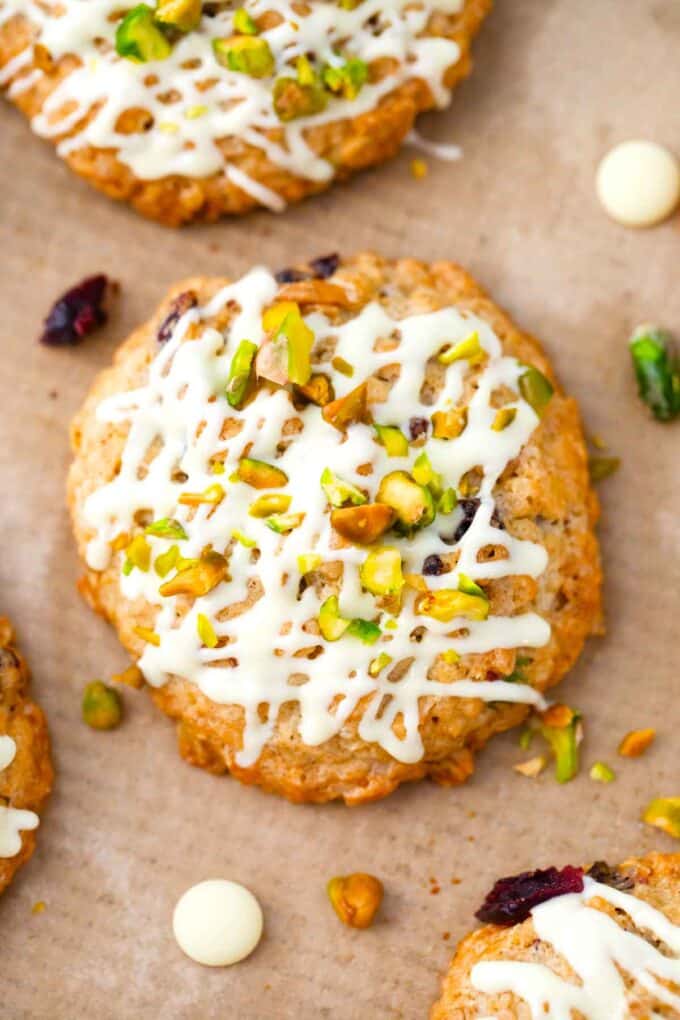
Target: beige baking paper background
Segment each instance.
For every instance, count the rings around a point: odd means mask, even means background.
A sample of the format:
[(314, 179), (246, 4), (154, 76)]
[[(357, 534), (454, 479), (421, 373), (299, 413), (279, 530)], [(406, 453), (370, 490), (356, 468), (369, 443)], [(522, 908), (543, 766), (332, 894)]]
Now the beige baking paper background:
[[(0, 611), (11, 615), (33, 670), (35, 693), (49, 714), (58, 782), (40, 828), (38, 854), (0, 901), (0, 1017), (4, 1020), (162, 1020), (389, 1020), (424, 1020), (456, 938), (470, 928), (482, 895), (497, 877), (520, 869), (676, 848), (668, 837), (639, 823), (640, 808), (654, 795), (679, 795), (677, 637), (680, 626), (680, 426), (653, 423), (636, 399), (625, 343), (632, 326), (653, 318), (680, 332), (680, 220), (637, 234), (605, 220), (594, 195), (593, 176), (598, 157), (614, 142), (640, 134), (680, 148), (680, 4), (675, 0), (499, 0), (476, 46), (476, 70), (447, 111), (420, 124), (427, 137), (463, 145), (464, 159), (455, 165), (432, 160), (426, 181), (411, 179), (409, 149), (390, 165), (278, 217), (265, 213), (207, 228), (170, 232), (95, 193), (73, 176), (6, 103), (0, 110), (0, 260)], [(64, 503), (68, 423), (98, 369), (108, 364), (117, 343), (152, 310), (171, 281), (195, 273), (239, 275), (256, 261), (278, 268), (312, 255), (367, 248), (428, 259), (454, 258), (468, 267), (520, 324), (543, 339), (565, 386), (580, 399), (589, 432), (603, 435), (623, 461), (621, 472), (601, 488), (609, 635), (591, 643), (559, 696), (585, 712), (584, 770), (572, 784), (560, 788), (549, 773), (531, 782), (511, 770), (522, 757), (515, 732), (499, 738), (479, 757), (476, 775), (461, 789), (418, 783), (366, 808), (297, 806), (190, 767), (176, 753), (173, 726), (155, 711), (145, 693), (125, 690), (126, 720), (117, 732), (96, 734), (79, 721), (82, 685), (126, 667), (127, 659), (107, 625), (90, 613), (74, 590), (79, 573)], [(235, 968), (212, 971), (183, 957), (170, 932), (173, 906), (185, 888), (206, 877), (229, 877), (249, 885), (264, 906), (267, 932), (255, 955)], [(66, 287), (99, 270), (121, 281), (122, 295), (108, 327), (75, 349), (45, 349), (35, 342), (47, 307)], [(364, 933), (343, 928), (330, 909), (323, 890), (329, 876), (354, 870), (373, 871), (388, 890), (378, 924)], [(616, 760), (616, 745), (626, 730), (657, 726), (658, 744), (640, 761)], [(618, 780), (605, 788), (590, 781), (587, 766), (599, 758), (615, 766)], [(34, 916), (31, 905), (42, 899), (47, 910)]]

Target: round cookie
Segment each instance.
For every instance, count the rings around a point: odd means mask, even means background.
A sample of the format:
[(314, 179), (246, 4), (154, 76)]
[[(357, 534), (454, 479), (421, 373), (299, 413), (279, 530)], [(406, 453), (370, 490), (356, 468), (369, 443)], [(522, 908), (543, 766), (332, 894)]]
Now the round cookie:
[[(653, 853), (643, 858), (631, 859), (614, 869), (599, 861), (579, 879), (580, 890), (545, 899), (526, 920), (510, 926), (487, 925), (465, 938), (459, 945), (443, 983), (441, 997), (431, 1011), (430, 1020), (529, 1020), (546, 1016), (595, 1018), (615, 1016), (632, 1020), (654, 1017), (672, 1019), (680, 1014), (680, 854)], [(524, 890), (533, 882), (534, 889), (544, 881), (545, 872), (523, 877)], [(567, 869), (572, 883), (575, 869)]]
[(222, 279), (189, 279), (172, 291), (151, 320), (134, 332), (96, 382), (73, 426), (69, 498), (79, 550), (88, 568), (81, 587), (92, 606), (113, 622), (144, 674), (158, 705), (178, 722), (180, 751), (188, 761), (302, 801), (367, 801), (387, 795), (402, 782), (429, 776), (444, 784), (463, 782), (473, 771), (474, 753), (494, 734), (519, 723), (574, 663), (588, 634), (599, 629), (601, 572), (593, 528), (597, 512), (576, 403), (561, 392), (538, 342), (518, 330), (464, 270), (449, 262), (391, 261), (365, 254), (341, 260), (331, 256), (277, 274), (257, 268), (232, 285)]
[[(470, 72), (470, 44), (490, 8), (491, 0), (359, 0), (347, 3), (342, 0), (246, 0), (241, 8), (226, 2), (159, 0), (155, 14), (175, 22), (160, 27), (151, 5), (126, 7), (115, 0), (66, 0), (42, 5), (28, 0), (0, 0), (0, 81), (12, 101), (30, 118), (34, 132), (53, 141), (72, 169), (113, 198), (128, 201), (142, 214), (172, 226), (195, 220), (209, 221), (264, 205), (276, 211), (395, 154), (420, 112), (449, 103), (451, 89)], [(125, 26), (120, 19), (134, 8)]]
[(0, 893), (4, 890), (20, 867), (30, 859), (35, 848), (38, 812), (51, 789), (53, 778), (46, 721), (42, 711), (29, 697), (27, 667), (13, 645), (13, 633), (8, 620), (0, 616)]

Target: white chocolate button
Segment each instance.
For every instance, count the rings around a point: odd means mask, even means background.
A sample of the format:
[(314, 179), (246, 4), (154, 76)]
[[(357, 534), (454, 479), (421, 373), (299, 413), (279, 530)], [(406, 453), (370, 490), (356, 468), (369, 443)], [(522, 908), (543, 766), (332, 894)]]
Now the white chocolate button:
[(653, 226), (670, 216), (680, 200), (680, 164), (670, 151), (655, 143), (641, 140), (632, 140), (617, 145), (602, 159), (597, 172), (596, 186), (599, 199), (611, 218), (624, 225), (634, 227)]
[(176, 905), (173, 917), (173, 931), (178, 944), (185, 954), (195, 961), (208, 966), (225, 966), (237, 963), (252, 953), (261, 938), (263, 927), (263, 915), (259, 903), (250, 891), (240, 884), (228, 880), (214, 879), (201, 882), (188, 889), (181, 897)]

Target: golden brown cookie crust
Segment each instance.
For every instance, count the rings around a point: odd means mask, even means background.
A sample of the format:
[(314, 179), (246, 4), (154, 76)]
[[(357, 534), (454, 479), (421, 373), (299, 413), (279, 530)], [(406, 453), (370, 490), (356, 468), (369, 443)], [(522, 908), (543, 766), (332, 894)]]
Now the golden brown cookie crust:
[[(423, 79), (411, 79), (385, 96), (376, 108), (356, 117), (331, 122), (309, 129), (305, 138), (316, 154), (333, 165), (335, 172), (331, 181), (314, 181), (293, 175), (270, 161), (262, 150), (235, 138), (225, 138), (219, 145), (231, 165), (281, 197), (289, 205), (327, 188), (332, 181), (345, 181), (353, 172), (384, 162), (396, 154), (419, 114), (434, 107), (434, 97)], [(68, 154), (66, 160), (73, 170), (111, 198), (130, 203), (140, 214), (172, 227), (195, 221), (212, 222), (224, 215), (243, 214), (259, 206), (258, 200), (234, 184), (223, 172), (206, 178), (171, 175), (155, 180), (142, 180), (116, 158), (116, 150), (87, 147)], [(432, 35), (448, 37), (459, 45), (461, 55), (444, 79), (450, 89), (467, 77), (472, 70), (471, 45), (494, 0), (466, 0), (464, 8), (456, 15), (433, 15), (429, 30)], [(34, 85), (11, 99), (29, 119), (37, 115), (58, 83), (80, 64), (76, 54), (64, 56)], [(0, 69), (25, 48), (35, 31), (25, 17), (15, 16), (0, 26)], [(31, 67), (46, 66), (37, 56)], [(54, 141), (69, 137), (68, 131)], [(12, 76), (4, 85), (9, 88), (13, 80)]]
[[(421, 761), (409, 765), (397, 761), (378, 746), (364, 742), (357, 733), (360, 715), (352, 715), (340, 734), (318, 747), (304, 745), (297, 731), (298, 709), (292, 704), (284, 705), (274, 735), (253, 767), (242, 768), (235, 761), (244, 725), (241, 708), (211, 702), (195, 685), (176, 676), (151, 695), (162, 710), (178, 721), (180, 753), (190, 762), (216, 773), (228, 771), (243, 782), (256, 784), (298, 802), (343, 798), (349, 805), (382, 798), (403, 782), (428, 776), (443, 784), (463, 783), (474, 770), (474, 754), (494, 734), (519, 724), (529, 713), (522, 704), (491, 705), (478, 699), (422, 699), (420, 733), (426, 751)], [(542, 691), (557, 683), (578, 657), (586, 637), (601, 629), (601, 576), (598, 545), (593, 531), (599, 508), (589, 480), (586, 451), (576, 403), (557, 389), (545, 414), (520, 456), (508, 465), (493, 495), (509, 533), (545, 543), (550, 563), (538, 582), (526, 577), (497, 581), (493, 589), (499, 612), (536, 610), (552, 624), (550, 643), (537, 651), (527, 674), (532, 685)], [(390, 261), (369, 253), (342, 260), (337, 276), (357, 298), (352, 310), (305, 302), (306, 313), (322, 306), (325, 314), (348, 318), (369, 301), (380, 301), (395, 318), (452, 305), (478, 315), (491, 325), (507, 352), (555, 379), (548, 361), (537, 341), (517, 328), (464, 270), (449, 261), (427, 264), (410, 259)], [(172, 290), (150, 321), (138, 328), (118, 350), (112, 367), (100, 373), (72, 427), (74, 458), (67, 491), (81, 556), (92, 534), (83, 519), (83, 507), (88, 495), (114, 478), (126, 433), (96, 420), (95, 409), (105, 396), (140, 386), (157, 348), (156, 334), (179, 294), (191, 292), (201, 304), (226, 284), (226, 279), (187, 279)], [(154, 609), (144, 602), (130, 603), (120, 595), (117, 565), (100, 572), (88, 570), (80, 587), (91, 606), (114, 624), (125, 647), (137, 658), (145, 647), (133, 627), (153, 627)], [(468, 657), (447, 668), (450, 680), (469, 676), (482, 679), (512, 671), (515, 651), (498, 650)], [(306, 281), (307, 297), (313, 297), (319, 281)], [(278, 299), (292, 292), (282, 284)]]
[[(484, 926), (465, 938), (458, 946), (442, 985), (441, 997), (431, 1010), (430, 1020), (475, 1020), (482, 1016), (493, 1016), (501, 1020), (530, 1020), (531, 1013), (528, 1007), (510, 992), (497, 996), (481, 994), (471, 985), (470, 976), (473, 966), (483, 961), (524, 961), (545, 965), (564, 979), (574, 978), (570, 968), (551, 946), (537, 937), (532, 918), (512, 927)], [(680, 924), (680, 854), (649, 853), (646, 857), (629, 859), (615, 869), (619, 876), (632, 881), (633, 886), (626, 891), (661, 911), (673, 924)], [(635, 1002), (629, 1017), (644, 1020), (656, 1009), (655, 1016), (671, 1018), (675, 1015), (644, 988), (625, 975), (626, 986)], [(621, 919), (615, 908), (606, 900), (594, 899), (589, 905), (605, 912), (620, 925)], [(638, 934), (650, 942), (649, 934), (641, 929)], [(584, 1020), (579, 1012), (573, 1019)]]
[[(26, 664), (15, 648), (11, 625), (6, 618), (0, 616), (0, 734), (10, 736), (16, 744), (16, 756), (7, 768), (0, 772), (0, 802), (13, 808), (38, 812), (51, 789), (53, 777), (46, 720), (42, 711), (29, 697), (29, 676)], [(17, 870), (30, 859), (35, 849), (36, 831), (21, 831), (22, 848), (18, 854), (9, 858), (0, 858), (0, 893), (7, 887)]]

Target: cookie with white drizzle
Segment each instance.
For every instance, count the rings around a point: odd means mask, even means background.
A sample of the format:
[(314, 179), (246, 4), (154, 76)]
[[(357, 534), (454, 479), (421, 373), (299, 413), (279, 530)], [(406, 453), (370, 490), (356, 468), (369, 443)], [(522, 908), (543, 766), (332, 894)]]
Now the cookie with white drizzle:
[(460, 943), (443, 983), (442, 995), (430, 1014), (431, 1020), (568, 1020), (572, 1017), (586, 1020), (672, 1020), (680, 1015), (680, 854), (653, 853), (641, 858), (631, 859), (614, 868), (599, 861), (586, 872), (576, 868), (550, 869), (504, 879), (495, 886), (477, 916), (502, 922), (482, 927)]
[(403, 781), (429, 776), (447, 784), (464, 781), (473, 771), (473, 754), (495, 733), (517, 724), (576, 660), (586, 636), (600, 625), (600, 566), (593, 528), (597, 511), (576, 404), (560, 391), (538, 342), (518, 330), (464, 271), (451, 263), (392, 262), (369, 253), (346, 259), (330, 257), (278, 273), (256, 268), (239, 281), (191, 279), (174, 290), (154, 317), (123, 344), (112, 367), (100, 375), (73, 426), (74, 463), (70, 471), (69, 497), (79, 549), (88, 569), (81, 588), (94, 606), (113, 622), (142, 670), (160, 708), (179, 721), (180, 750), (190, 761), (304, 802), (341, 797), (351, 803), (383, 797)]
[(194, 0), (150, 0), (150, 4), (122, 5), (116, 0), (0, 0), (0, 86), (30, 119), (34, 132), (53, 141), (72, 169), (112, 197), (129, 201), (140, 213), (169, 225), (245, 212), (259, 205), (279, 211), (287, 204), (325, 189), (331, 182), (393, 156), (421, 111), (448, 105), (452, 88), (471, 71), (470, 44), (490, 8), (491, 0), (243, 0), (243, 4)]
[(37, 814), (50, 791), (53, 778), (46, 721), (43, 712), (30, 698), (28, 688), (28, 673), (25, 663), (13, 645), (13, 633), (8, 620), (0, 616), (0, 893), (4, 890), (20, 867), (30, 859), (34, 850), (39, 819)]

